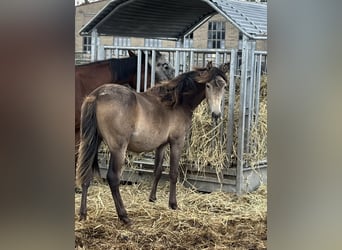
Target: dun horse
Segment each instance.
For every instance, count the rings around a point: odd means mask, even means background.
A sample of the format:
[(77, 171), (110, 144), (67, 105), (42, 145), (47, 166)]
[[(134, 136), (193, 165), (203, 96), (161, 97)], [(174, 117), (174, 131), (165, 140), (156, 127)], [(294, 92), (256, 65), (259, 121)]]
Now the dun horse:
[[(81, 105), (85, 97), (102, 84), (112, 82), (110, 83), (125, 84), (136, 90), (137, 88), (136, 84), (137, 74), (137, 57), (133, 52), (129, 51), (130, 58), (115, 59), (111, 59), (75, 66), (75, 137), (76, 149), (77, 151), (79, 140)], [(156, 82), (173, 79), (176, 70), (167, 62), (165, 57), (161, 53), (157, 51), (156, 56), (156, 64), (155, 77)], [(145, 64), (144, 53), (142, 53), (142, 58), (141, 79), (143, 84)], [(148, 72), (147, 83), (150, 83), (151, 68), (148, 66)], [(141, 85), (140, 92), (144, 91), (144, 84)], [(151, 59), (149, 56), (149, 62), (151, 65)]]
[(86, 200), (88, 188), (93, 177), (93, 172), (99, 170), (97, 159), (97, 151), (102, 140), (108, 145), (111, 156), (107, 177), (119, 219), (127, 224), (131, 223), (123, 204), (119, 189), (121, 168), (124, 162), (126, 151), (139, 152), (146, 152), (155, 150), (155, 168), (154, 173), (155, 177), (149, 199), (155, 202), (157, 186), (162, 173), (163, 156), (167, 145), (170, 145), (170, 171), (169, 175), (170, 181), (169, 208), (177, 210), (176, 186), (179, 162), (187, 133), (191, 125), (193, 110), (206, 98), (213, 118), (218, 119), (221, 115), (221, 102), (227, 80), (225, 75), (226, 71), (217, 68), (208, 63), (207, 67), (179, 75), (179, 76), (169, 81), (156, 86), (143, 93), (137, 93), (128, 88), (113, 84), (106, 84), (93, 91), (85, 100), (82, 105), (81, 120), (81, 139), (77, 172), (78, 184), (82, 186), (82, 194), (80, 212), (80, 220), (85, 219), (87, 214)]

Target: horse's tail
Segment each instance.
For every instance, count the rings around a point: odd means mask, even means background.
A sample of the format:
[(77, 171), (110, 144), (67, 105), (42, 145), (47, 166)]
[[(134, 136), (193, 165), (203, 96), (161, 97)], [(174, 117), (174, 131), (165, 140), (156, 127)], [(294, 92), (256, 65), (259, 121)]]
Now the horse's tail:
[(90, 183), (93, 177), (94, 171), (99, 172), (99, 168), (97, 158), (97, 154), (99, 146), (102, 140), (98, 133), (96, 117), (96, 96), (92, 95), (85, 98), (81, 108), (81, 126), (80, 130), (81, 136), (79, 150), (77, 165), (77, 184), (80, 185)]

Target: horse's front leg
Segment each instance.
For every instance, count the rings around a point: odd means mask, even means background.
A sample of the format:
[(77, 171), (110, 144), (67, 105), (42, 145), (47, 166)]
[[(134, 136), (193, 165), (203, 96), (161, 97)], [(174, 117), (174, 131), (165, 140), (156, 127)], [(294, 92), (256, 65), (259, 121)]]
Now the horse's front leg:
[(163, 165), (163, 160), (166, 147), (167, 144), (164, 144), (157, 148), (155, 153), (155, 157), (154, 176), (154, 180), (151, 191), (149, 199), (149, 201), (153, 202), (156, 201), (156, 196), (157, 186), (162, 174), (163, 168), (162, 163)]
[(179, 140), (170, 144), (170, 171), (169, 175), (170, 181), (170, 186), (169, 203), (169, 207), (172, 209), (177, 209), (176, 191), (176, 187), (178, 175), (178, 171), (179, 163), (183, 146), (184, 144), (184, 140)]
[(133, 223), (131, 221), (128, 217), (121, 196), (119, 188), (120, 184), (120, 173), (121, 167), (124, 162), (124, 153), (118, 153), (114, 152), (116, 153), (111, 153), (109, 168), (107, 174), (107, 180), (109, 184), (112, 195), (115, 205), (118, 216), (120, 220), (129, 225)]

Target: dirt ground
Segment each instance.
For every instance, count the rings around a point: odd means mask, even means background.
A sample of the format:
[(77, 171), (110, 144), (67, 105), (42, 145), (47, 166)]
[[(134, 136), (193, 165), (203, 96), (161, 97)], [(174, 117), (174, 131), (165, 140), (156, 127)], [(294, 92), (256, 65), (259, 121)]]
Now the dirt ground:
[(231, 193), (216, 192), (208, 194), (199, 193), (178, 184), (177, 188), (178, 210), (172, 210), (168, 208), (168, 184), (160, 184), (157, 193), (157, 201), (153, 203), (148, 201), (150, 184), (122, 185), (120, 188), (123, 200), (129, 216), (133, 221), (133, 226), (125, 226), (118, 219), (109, 188), (106, 184), (95, 183), (89, 188), (88, 203), (88, 217), (86, 221), (78, 222), (78, 213), (81, 194), (75, 193), (75, 249), (89, 249), (93, 250), (100, 249), (182, 249), (186, 250), (191, 249), (266, 249), (267, 234), (267, 190), (265, 186), (261, 186), (257, 191), (239, 196)]

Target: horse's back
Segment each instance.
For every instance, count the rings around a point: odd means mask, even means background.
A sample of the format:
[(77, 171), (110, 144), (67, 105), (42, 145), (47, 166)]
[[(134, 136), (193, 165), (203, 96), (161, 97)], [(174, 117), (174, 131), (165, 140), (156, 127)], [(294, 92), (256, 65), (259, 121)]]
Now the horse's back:
[(96, 96), (96, 113), (98, 128), (103, 137), (108, 145), (110, 138), (115, 137), (119, 140), (122, 136), (122, 140), (126, 140), (125, 138), (130, 135), (134, 131), (135, 123), (135, 117), (137, 117), (137, 107), (136, 93), (129, 88), (121, 85), (115, 84), (105, 84), (93, 91), (92, 95)]

